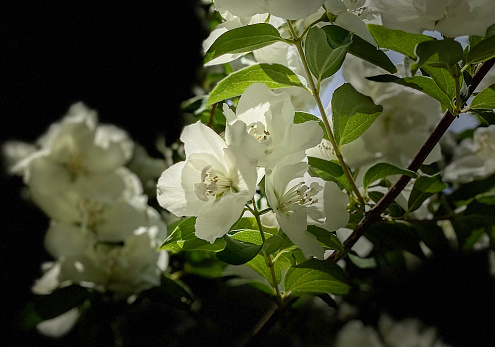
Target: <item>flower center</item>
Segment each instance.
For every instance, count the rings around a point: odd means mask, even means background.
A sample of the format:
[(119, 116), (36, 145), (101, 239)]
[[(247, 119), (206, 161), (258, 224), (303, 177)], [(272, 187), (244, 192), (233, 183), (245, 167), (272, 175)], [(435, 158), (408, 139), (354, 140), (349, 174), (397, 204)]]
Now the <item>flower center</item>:
[(93, 230), (100, 224), (101, 224), (103, 220), (105, 207), (102, 203), (95, 201), (84, 199), (80, 199), (77, 204), (77, 208), (80, 213), (82, 222), (84, 227)]
[(308, 187), (304, 181), (303, 181), (295, 185), (284, 194), (279, 200), (279, 205), (278, 210), (288, 215), (293, 211), (293, 206), (296, 204), (305, 207), (309, 207), (319, 201), (315, 197), (316, 194), (324, 188), (321, 185), (315, 182), (311, 183)]
[(262, 143), (266, 145), (270, 145), (272, 141), (271, 136), (269, 132), (265, 130), (265, 125), (261, 122), (259, 121), (255, 123), (254, 122), (249, 125), (249, 128), (248, 133), (252, 136), (260, 143)]
[(327, 140), (323, 141), (317, 146), (320, 151), (320, 152), (324, 159), (328, 160), (329, 161), (335, 159), (336, 157), (335, 151), (333, 147)]
[(204, 167), (201, 173), (201, 183), (195, 183), (195, 191), (199, 199), (204, 201), (208, 201), (209, 197), (220, 198), (224, 193), (228, 191), (232, 191), (236, 192), (236, 189), (232, 185), (231, 180), (227, 178), (222, 174), (212, 169), (210, 164), (209, 166)]
[(84, 156), (82, 154), (78, 153), (79, 154), (74, 154), (70, 156), (66, 165), (67, 170), (72, 180), (73, 180), (80, 174), (86, 171), (86, 160)]

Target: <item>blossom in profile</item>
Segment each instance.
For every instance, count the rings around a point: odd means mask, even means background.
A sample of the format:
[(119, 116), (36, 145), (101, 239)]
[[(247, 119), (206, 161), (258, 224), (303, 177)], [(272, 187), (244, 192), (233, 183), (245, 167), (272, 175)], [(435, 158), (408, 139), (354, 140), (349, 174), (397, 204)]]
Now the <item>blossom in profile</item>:
[(266, 193), (269, 204), (275, 213), (281, 229), (295, 245), (301, 249), (306, 257), (313, 256), (323, 260), (324, 250), (314, 235), (307, 231), (307, 225), (316, 225), (329, 231), (333, 231), (346, 225), (349, 218), (346, 208), (348, 201), (348, 196), (340, 190), (334, 182), (325, 181), (318, 177), (311, 177), (307, 172), (308, 167), (307, 163), (302, 162), (286, 166), (277, 166), (267, 172), (265, 179)]
[(175, 164), (163, 172), (157, 184), (157, 198), (160, 205), (177, 216), (197, 216), (195, 231), (197, 237), (213, 243), (216, 239), (226, 234), (242, 213), (246, 202), (252, 199), (255, 192), (257, 175), (256, 163), (245, 156), (241, 150), (236, 150), (228, 146), (220, 136), (207, 126), (199, 122), (185, 127), (181, 135), (181, 140), (184, 144), (186, 160)]
[(444, 181), (456, 183), (468, 183), (477, 180), (483, 179), (495, 173), (495, 125), (491, 125), (487, 127), (480, 127), (475, 130), (472, 139), (464, 139), (454, 153), (453, 161), (444, 169), (443, 176)]
[(489, 26), (495, 23), (495, 3), (491, 0), (403, 0), (399, 1), (393, 0), (370, 0), (370, 7), (374, 12), (380, 15), (384, 26), (391, 29), (397, 29), (413, 33), (421, 33), (425, 30), (437, 31), (448, 37), (455, 37), (467, 35), (474, 35), (485, 36), (486, 31)]
[(317, 121), (309, 121), (298, 124), (294, 124), (295, 111), (288, 94), (284, 93), (277, 94), (270, 90), (265, 84), (257, 83), (248, 87), (239, 100), (235, 114), (228, 106), (224, 106), (224, 114), (227, 120), (226, 141), (230, 146), (244, 152), (258, 162), (259, 166), (266, 168), (300, 162), (305, 156), (305, 150), (317, 145), (323, 137), (323, 132)]

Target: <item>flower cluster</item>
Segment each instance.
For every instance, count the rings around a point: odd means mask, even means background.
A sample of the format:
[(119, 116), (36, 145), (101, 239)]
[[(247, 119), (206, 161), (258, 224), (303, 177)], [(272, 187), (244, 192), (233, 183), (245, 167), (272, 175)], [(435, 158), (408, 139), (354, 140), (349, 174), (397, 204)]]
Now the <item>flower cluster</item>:
[[(133, 154), (134, 143), (123, 130), (111, 125), (99, 125), (96, 113), (80, 102), (71, 106), (67, 114), (61, 121), (54, 123), (35, 145), (12, 143), (5, 144), (5, 153), (20, 153), (14, 149), (21, 147), (29, 149), (15, 159), (11, 171), (22, 176), (29, 190), (29, 195), (33, 202), (45, 212), (51, 221), (45, 236), (45, 248), (56, 260), (43, 265), (44, 275), (34, 284), (33, 293), (46, 296), (58, 288), (74, 284), (109, 295), (112, 299), (118, 301), (127, 298), (151, 287), (160, 285), (161, 274), (167, 267), (167, 252), (157, 250), (160, 242), (166, 235), (166, 225), (156, 210), (149, 206), (138, 177), (125, 166)], [(58, 330), (59, 325), (43, 322), (38, 326), (41, 331), (49, 335), (56, 335), (71, 329), (72, 325), (68, 325), (64, 331)], [(79, 317), (75, 313), (73, 322)]]
[(181, 137), (185, 147), (186, 160), (178, 163), (166, 170), (159, 179), (157, 190), (159, 204), (178, 216), (197, 216), (195, 229), (196, 236), (212, 243), (218, 238), (226, 234), (243, 213), (246, 204), (253, 199), (257, 184), (265, 177), (264, 183), (269, 205), (275, 214), (281, 229), (304, 253), (306, 257), (314, 256), (322, 259), (324, 250), (313, 235), (307, 231), (307, 224), (316, 224), (330, 231), (345, 226), (348, 220), (346, 209), (348, 198), (335, 184), (307, 174), (306, 150), (317, 145), (322, 139), (322, 130), (316, 121), (294, 124), (295, 111), (288, 95), (284, 93), (276, 94), (263, 84), (253, 84), (241, 95), (235, 113), (226, 104), (223, 110), (227, 123), (224, 139), (202, 123), (186, 126)]

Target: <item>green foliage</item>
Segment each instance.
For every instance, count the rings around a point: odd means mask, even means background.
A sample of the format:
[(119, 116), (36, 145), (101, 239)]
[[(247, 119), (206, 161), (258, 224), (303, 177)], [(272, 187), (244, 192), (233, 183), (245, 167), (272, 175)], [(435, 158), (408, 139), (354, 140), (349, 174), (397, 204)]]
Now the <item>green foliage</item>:
[(330, 161), (318, 158), (312, 157), (308, 157), (308, 162), (310, 166), (309, 170), (309, 174), (314, 177), (319, 177), (327, 181), (331, 181), (336, 183), (343, 187), (348, 191), (352, 191), (351, 185), (346, 177), (342, 168), (338, 162)]
[(424, 65), (421, 70), (425, 71), (433, 79), (436, 84), (447, 97), (451, 100), (455, 98), (456, 94), (456, 85), (455, 80), (450, 73), (446, 69), (429, 66)]
[(323, 30), (317, 27), (312, 27), (307, 34), (305, 42), (305, 53), (307, 62), (312, 74), (316, 77), (317, 81), (320, 82), (336, 73), (340, 68), (343, 62), (348, 49), (352, 41), (352, 34), (350, 34), (340, 43), (332, 47), (327, 40), (327, 36)]
[[(355, 34), (352, 37), (352, 41), (348, 48), (348, 53), (367, 61), (391, 73), (398, 72), (394, 64), (393, 64), (385, 53), (368, 42)], [(331, 47), (341, 46), (350, 33), (346, 30), (336, 25), (329, 25), (322, 28), (327, 36), (327, 39)]]
[(447, 187), (442, 181), (440, 173), (430, 176), (422, 176), (418, 177), (414, 183), (413, 188), (409, 197), (408, 202), (408, 211), (410, 212), (415, 210), (420, 207), (423, 202), (428, 198), (434, 194), (440, 192)]
[(469, 51), (466, 58), (466, 64), (473, 64), (482, 62), (490, 59), (491, 58), (495, 57), (495, 35), (492, 35), (476, 43)]
[(195, 229), (196, 217), (190, 217), (183, 220), (177, 225), (173, 231), (160, 246), (161, 249), (174, 253), (183, 250), (202, 250), (219, 251), (224, 249), (226, 245), (225, 240), (221, 238), (218, 239), (212, 244), (207, 241), (197, 238), (195, 234)]
[(420, 34), (413, 34), (405, 32), (401, 30), (392, 30), (380, 25), (368, 24), (367, 26), (371, 34), (378, 44), (379, 47), (386, 48), (393, 50), (411, 58), (416, 58), (415, 51), (416, 45), (423, 42), (435, 40), (429, 36)]
[(229, 264), (236, 265), (244, 264), (253, 258), (258, 254), (262, 247), (261, 245), (257, 245), (249, 242), (240, 241), (229, 237), (226, 234), (223, 238), (226, 245), (224, 249), (216, 254), (217, 258)]
[(243, 53), (264, 47), (282, 40), (277, 29), (270, 24), (260, 23), (233, 29), (226, 32), (216, 39), (215, 41), (205, 54), (204, 61), (205, 64), (214, 59), (227, 53)]
[(375, 105), (371, 98), (356, 91), (351, 84), (346, 83), (335, 90), (332, 100), (332, 107), (333, 129), (336, 142), (339, 147), (355, 140), (364, 133), (379, 115), (382, 111), (383, 107), (379, 105)]
[(412, 171), (399, 168), (391, 164), (387, 163), (379, 163), (374, 165), (370, 168), (368, 170), (365, 174), (363, 178), (363, 183), (365, 188), (368, 188), (370, 184), (383, 178), (394, 175), (406, 175), (414, 178), (418, 176)]
[(255, 83), (264, 83), (270, 88), (275, 89), (295, 86), (304, 88), (304, 86), (297, 76), (288, 68), (279, 64), (259, 64), (247, 67), (232, 73), (218, 83), (215, 88), (211, 91), (208, 101), (207, 106), (209, 106), (220, 101), (241, 95), (249, 86)]
[(486, 88), (481, 92), (474, 97), (469, 107), (473, 109), (481, 109), (490, 110), (495, 109), (495, 83)]
[(446, 68), (449, 72), (453, 66), (462, 59), (463, 53), (462, 46), (456, 41), (452, 39), (445, 39), (443, 40), (430, 40), (418, 43), (415, 48), (414, 52), (417, 59), (415, 63), (411, 67), (413, 71), (415, 71), (424, 65), (429, 65), (435, 67)]
[(330, 262), (318, 260), (313, 258), (305, 262), (291, 267), (287, 272), (284, 279), (284, 285), (285, 291), (290, 293), (294, 296), (298, 296), (304, 294), (318, 294), (329, 293), (339, 295), (344, 295), (349, 292), (350, 287), (347, 283), (347, 278), (343, 270), (337, 265)]
[(372, 81), (386, 83), (394, 83), (409, 87), (420, 91), (432, 97), (437, 100), (446, 108), (447, 108), (453, 112), (453, 107), (451, 98), (445, 94), (439, 86), (435, 82), (432, 78), (427, 77), (423, 76), (419, 76), (400, 78), (396, 76), (390, 75), (377, 75), (379, 76), (367, 77), (366, 78)]
[(318, 241), (322, 243), (328, 249), (336, 250), (342, 252), (346, 252), (342, 244), (335, 234), (332, 233), (327, 230), (317, 226), (313, 225), (308, 225), (307, 231), (311, 233), (317, 237)]

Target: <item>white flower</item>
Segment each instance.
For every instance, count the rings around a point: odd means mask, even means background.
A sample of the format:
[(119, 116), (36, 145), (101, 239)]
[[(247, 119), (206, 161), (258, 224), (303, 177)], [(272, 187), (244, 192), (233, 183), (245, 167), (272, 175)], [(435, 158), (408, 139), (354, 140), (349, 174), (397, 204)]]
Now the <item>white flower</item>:
[(50, 254), (56, 258), (63, 257), (76, 257), (85, 252), (88, 247), (92, 247), (99, 242), (123, 242), (141, 227), (156, 227), (158, 232), (157, 238), (162, 241), (166, 235), (167, 227), (156, 210), (147, 205), (145, 197), (135, 197), (135, 198), (110, 205), (103, 204), (96, 201), (81, 201), (79, 208), (81, 215), (80, 222), (76, 224), (65, 221), (53, 221), (45, 236), (45, 247)]
[(216, 11), (228, 11), (237, 16), (243, 17), (266, 13), (279, 17), (292, 20), (297, 19), (301, 19), (315, 13), (321, 6), (324, 2), (324, 0), (307, 0), (303, 1), (299, 0), (287, 0), (283, 1), (277, 0), (214, 0)]
[(180, 138), (185, 146), (186, 160), (173, 165), (162, 173), (157, 185), (157, 199), (161, 206), (178, 216), (197, 216), (195, 230), (197, 237), (213, 243), (216, 239), (226, 234), (241, 214), (247, 201), (251, 199), (255, 192), (257, 175), (256, 164), (244, 156), (242, 152), (236, 152), (225, 143), (219, 135), (200, 122), (185, 127)]
[[(375, 103), (383, 106), (383, 111), (366, 132), (361, 136), (360, 140), (364, 141), (366, 149), (369, 153), (371, 159), (379, 157), (381, 161), (387, 161), (397, 165), (405, 166), (416, 154), (430, 134), (433, 128), (441, 118), (442, 114), (439, 103), (429, 96), (409, 88), (393, 84), (372, 82), (365, 80), (363, 76), (371, 76), (380, 74), (381, 70), (360, 59), (348, 56), (343, 65), (343, 76), (349, 82), (360, 92), (371, 97)], [(440, 146), (437, 145), (427, 159), (426, 164), (436, 161), (441, 158)]]
[(278, 166), (267, 172), (265, 179), (267, 199), (276, 216), (281, 229), (291, 240), (297, 246), (301, 249), (306, 257), (314, 256), (323, 259), (324, 249), (318, 242), (315, 236), (307, 231), (307, 224), (317, 225), (331, 232), (346, 225), (349, 218), (346, 208), (348, 201), (347, 195), (341, 191), (335, 183), (325, 181), (317, 177), (312, 177), (307, 174), (308, 164), (302, 162), (287, 166)]
[(446, 182), (466, 183), (488, 177), (495, 172), (495, 124), (490, 126), (477, 128), (474, 132), (473, 139), (466, 139), (462, 141), (460, 145), (456, 150), (453, 161), (444, 169), (443, 178)]
[(19, 162), (12, 170), (23, 175), (25, 183), (29, 186), (31, 198), (53, 219), (73, 220), (76, 205), (80, 199), (91, 199), (108, 203), (142, 193), (142, 188), (136, 176), (123, 166), (132, 157), (133, 143), (124, 131), (110, 125), (97, 125), (96, 113), (85, 106), (81, 103), (77, 103), (70, 108), (68, 114), (61, 122), (53, 124), (45, 135), (38, 140), (39, 150), (32, 153)]
[(294, 124), (294, 109), (288, 95), (284, 93), (276, 94), (269, 89), (265, 84), (252, 84), (241, 96), (235, 113), (226, 106), (224, 108), (224, 113), (227, 119), (226, 142), (231, 146), (243, 151), (252, 158), (258, 161), (259, 166), (269, 168), (278, 165), (300, 162), (305, 156), (305, 150), (318, 144), (324, 134), (316, 121), (310, 121), (299, 124)]
[(135, 230), (132, 236), (128, 237), (122, 244), (100, 243), (86, 249), (84, 253), (74, 257), (68, 257), (62, 261), (59, 279), (63, 281), (67, 281), (88, 287), (92, 287), (102, 292), (111, 292), (115, 300), (123, 299), (160, 284), (160, 278), (168, 263), (168, 254), (164, 251), (158, 251), (159, 242), (157, 238), (158, 228), (154, 227), (141, 227)]
[(455, 37), (467, 35), (474, 35), (485, 36), (486, 29), (495, 22), (495, 2), (490, 0), (401, 0), (370, 0), (370, 7), (381, 15), (383, 25), (391, 29), (397, 29), (415, 33), (421, 33), (425, 30), (433, 30), (438, 31), (448, 37)]

